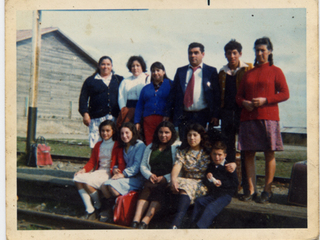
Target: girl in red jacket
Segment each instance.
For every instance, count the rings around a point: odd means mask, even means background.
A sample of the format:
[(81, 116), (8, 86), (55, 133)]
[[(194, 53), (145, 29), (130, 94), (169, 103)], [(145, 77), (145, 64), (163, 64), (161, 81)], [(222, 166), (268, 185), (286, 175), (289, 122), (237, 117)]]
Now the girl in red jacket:
[(239, 141), (239, 150), (245, 151), (245, 165), (250, 193), (246, 195), (241, 196), (239, 200), (248, 201), (256, 197), (255, 186), (255, 165), (254, 160), (256, 151), (263, 151), (265, 156), (265, 188), (257, 202), (264, 203), (269, 201), (272, 196), (271, 187), (275, 173), (276, 165), (274, 151), (283, 151), (283, 145), (280, 131), (279, 118), (279, 112), (278, 103), (289, 99), (289, 91), (284, 74), (281, 69), (273, 65), (272, 53), (273, 47), (269, 38), (265, 37), (256, 40), (254, 46), (256, 58), (255, 63), (255, 68), (245, 73), (239, 87), (236, 97), (237, 104), (242, 107), (240, 120)]
[[(84, 203), (86, 210), (85, 214), (83, 218), (91, 220), (95, 220), (101, 207), (101, 204), (99, 194), (97, 190), (100, 190), (101, 184), (110, 179), (112, 175), (122, 171), (125, 167), (125, 164), (122, 153), (117, 146), (118, 142), (115, 142), (117, 134), (115, 123), (110, 120), (104, 120), (99, 127), (99, 134), (103, 140), (96, 143), (94, 147), (90, 158), (87, 164), (79, 171), (75, 173), (73, 180)], [(94, 169), (94, 172), (90, 171)]]

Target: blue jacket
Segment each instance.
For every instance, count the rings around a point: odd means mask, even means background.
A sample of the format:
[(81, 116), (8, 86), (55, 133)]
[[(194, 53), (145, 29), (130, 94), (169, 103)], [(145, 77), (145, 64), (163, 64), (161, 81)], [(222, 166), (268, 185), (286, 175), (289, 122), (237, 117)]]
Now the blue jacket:
[(146, 117), (152, 115), (159, 115), (164, 116), (166, 105), (167, 100), (171, 89), (172, 81), (168, 79), (165, 79), (156, 93), (153, 83), (151, 83), (143, 87), (141, 91), (139, 99), (135, 110), (134, 123), (140, 123), (142, 117)]
[[(178, 126), (183, 116), (184, 106), (183, 99), (184, 101), (184, 95), (186, 88), (186, 76), (189, 65), (187, 65), (177, 69), (167, 103), (166, 109), (165, 116), (170, 117), (173, 115), (173, 122), (175, 126)], [(210, 111), (210, 118), (214, 117), (219, 118), (220, 102), (220, 90), (219, 85), (218, 74), (216, 68), (203, 64), (203, 70), (202, 84), (204, 91), (204, 96)], [(208, 119), (209, 122), (212, 119)]]
[(120, 110), (118, 104), (118, 91), (120, 83), (124, 77), (117, 75), (113, 74), (110, 82), (109, 87), (101, 80), (94, 79), (95, 74), (86, 79), (82, 87), (79, 99), (79, 111), (82, 116), (86, 113), (89, 113), (90, 118), (99, 118), (104, 116), (110, 114), (115, 117), (117, 117)]

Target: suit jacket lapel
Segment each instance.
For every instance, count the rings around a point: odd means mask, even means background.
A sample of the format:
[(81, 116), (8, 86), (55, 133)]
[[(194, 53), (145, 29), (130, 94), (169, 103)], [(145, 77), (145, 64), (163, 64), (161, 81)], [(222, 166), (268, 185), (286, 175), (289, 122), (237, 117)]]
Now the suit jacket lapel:
[(207, 65), (203, 64), (202, 75), (202, 82), (203, 88), (204, 90), (207, 83), (209, 80), (209, 75), (207, 71), (208, 71)]
[(186, 67), (183, 67), (179, 73), (179, 75), (181, 87), (183, 91), (183, 93), (185, 93), (186, 87), (186, 78), (188, 67), (189, 66), (184, 66)]

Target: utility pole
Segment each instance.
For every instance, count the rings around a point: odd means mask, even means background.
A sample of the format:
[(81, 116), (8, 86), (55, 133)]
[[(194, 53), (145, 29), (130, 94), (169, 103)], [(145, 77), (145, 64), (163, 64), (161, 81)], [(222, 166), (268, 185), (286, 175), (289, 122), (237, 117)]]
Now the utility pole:
[(38, 90), (39, 72), (40, 59), (41, 37), (41, 32), (40, 28), (41, 20), (41, 10), (34, 10), (33, 13), (32, 41), (32, 58), (31, 65), (30, 80), (29, 99), (28, 116), (27, 143), (26, 145), (27, 157), (29, 153), (31, 145), (36, 139), (36, 133), (37, 111)]

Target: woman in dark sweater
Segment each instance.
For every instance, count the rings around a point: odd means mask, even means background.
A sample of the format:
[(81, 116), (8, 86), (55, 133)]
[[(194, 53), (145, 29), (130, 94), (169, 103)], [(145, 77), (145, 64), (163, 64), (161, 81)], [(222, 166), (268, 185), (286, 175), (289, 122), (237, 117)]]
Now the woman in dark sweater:
[(104, 56), (99, 59), (97, 71), (91, 76), (87, 78), (83, 84), (80, 95), (79, 100), (79, 111), (83, 118), (83, 123), (89, 127), (89, 138), (90, 148), (93, 148), (100, 138), (98, 128), (101, 122), (108, 119), (114, 121), (117, 117), (119, 113), (118, 98), (118, 91), (120, 83), (124, 77), (114, 74), (112, 68), (113, 67), (111, 58), (107, 56)]

